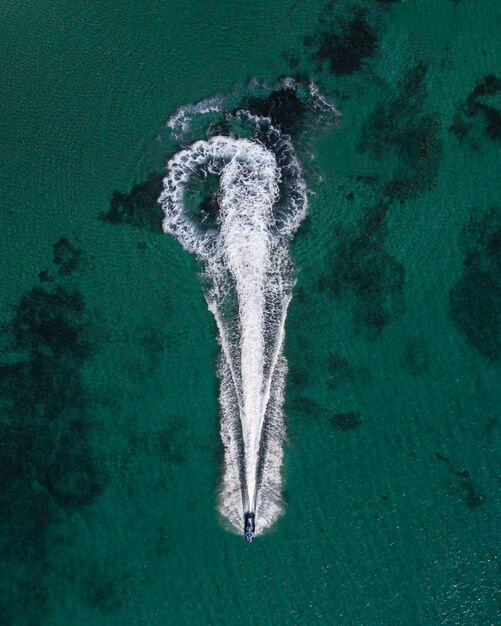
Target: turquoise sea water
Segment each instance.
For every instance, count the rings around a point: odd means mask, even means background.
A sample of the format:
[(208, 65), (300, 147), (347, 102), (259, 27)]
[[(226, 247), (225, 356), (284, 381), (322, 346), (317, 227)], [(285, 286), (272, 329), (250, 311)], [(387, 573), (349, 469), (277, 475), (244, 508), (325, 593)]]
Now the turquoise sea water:
[[(501, 217), (499, 202), (500, 93), (498, 28), (500, 9), (494, 0), (237, 1), (89, 3), (5, 0), (0, 7), (2, 245), (0, 249), (2, 331), (0, 453), (0, 623), (13, 625), (148, 624), (495, 624), (499, 622), (499, 432), (501, 337)], [(310, 212), (292, 246), (299, 277), (287, 318), (285, 352), (289, 362), (285, 406), (289, 440), (285, 452), (285, 512), (274, 527), (250, 545), (224, 528), (215, 509), (223, 456), (219, 436), (216, 326), (201, 293), (196, 260), (160, 230), (159, 177), (166, 156), (157, 137), (178, 106), (242, 88), (252, 79), (272, 84), (285, 75), (314, 80), (342, 114), (337, 127), (311, 133), (299, 148), (310, 192)]]

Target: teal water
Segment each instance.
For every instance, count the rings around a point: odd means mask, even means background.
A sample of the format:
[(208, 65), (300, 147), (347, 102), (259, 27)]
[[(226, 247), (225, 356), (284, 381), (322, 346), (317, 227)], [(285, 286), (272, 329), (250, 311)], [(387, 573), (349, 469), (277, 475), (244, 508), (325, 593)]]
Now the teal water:
[[(499, 620), (499, 429), (501, 338), (501, 217), (499, 206), (500, 93), (498, 28), (500, 10), (494, 0), (288, 2), (132, 2), (116, 4), (5, 0), (0, 8), (2, 229), (0, 298), (2, 314), (0, 458), (1, 624), (353, 624), (496, 624)], [(157, 135), (178, 107), (246, 84), (252, 78), (273, 83), (282, 75), (313, 78), (342, 114), (337, 128), (312, 133), (300, 149), (311, 194), (309, 216), (291, 246), (299, 274), (287, 321), (285, 352), (289, 362), (285, 406), (289, 440), (285, 452), (285, 512), (273, 528), (250, 545), (224, 528), (215, 510), (223, 455), (218, 433), (217, 329), (203, 298), (194, 258), (160, 230), (159, 175), (166, 156)]]

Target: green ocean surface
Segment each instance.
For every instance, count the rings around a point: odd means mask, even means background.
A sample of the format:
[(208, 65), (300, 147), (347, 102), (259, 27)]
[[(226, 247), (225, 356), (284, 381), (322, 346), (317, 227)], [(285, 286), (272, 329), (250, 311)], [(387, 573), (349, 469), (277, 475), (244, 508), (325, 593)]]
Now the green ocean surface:
[[(501, 622), (499, 550), (500, 525), (501, 221), (499, 190), (501, 124), (500, 5), (494, 0), (398, 0), (146, 1), (3, 0), (0, 7), (0, 132), (2, 193), (0, 419), (0, 623), (6, 626), (176, 624), (491, 625)], [(219, 434), (216, 324), (203, 299), (196, 259), (161, 231), (160, 179), (166, 156), (158, 139), (167, 119), (182, 105), (243, 88), (251, 79), (272, 84), (283, 75), (313, 81), (342, 114), (336, 127), (313, 133), (299, 149), (310, 193), (309, 214), (291, 246), (299, 276), (287, 318), (285, 352), (289, 365), (284, 403), (288, 433), (284, 467), (284, 514), (271, 529), (250, 544), (226, 529), (216, 510), (223, 454)]]

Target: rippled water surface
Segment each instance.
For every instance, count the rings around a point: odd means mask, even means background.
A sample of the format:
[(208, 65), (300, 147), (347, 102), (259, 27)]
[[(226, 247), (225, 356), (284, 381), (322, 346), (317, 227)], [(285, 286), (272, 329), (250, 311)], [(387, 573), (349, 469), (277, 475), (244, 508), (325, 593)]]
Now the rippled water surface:
[[(497, 26), (501, 12), (495, 0), (317, 0), (129, 3), (5, 0), (0, 7), (2, 192), (0, 417), (0, 623), (9, 625), (258, 624), (495, 624), (499, 618), (499, 486), (501, 322), (501, 215), (499, 197), (501, 77)], [(287, 433), (279, 492), (282, 515), (251, 545), (229, 530), (218, 508), (225, 458), (220, 436), (219, 330), (204, 298), (208, 287), (199, 261), (162, 229), (162, 181), (166, 161), (196, 139), (246, 134), (234, 119), (239, 108), (265, 118), (291, 140), (308, 189), (308, 212), (289, 246), (294, 287), (285, 324), (284, 356), (288, 363), (283, 402)], [(201, 229), (212, 229), (217, 211), (217, 176), (197, 175), (186, 190), (188, 205)], [(209, 97), (215, 118), (178, 133), (166, 121)], [(311, 84), (340, 114), (333, 123), (318, 123), (325, 111), (314, 114), (303, 96)], [(280, 87), (284, 75), (301, 85), (297, 97)], [(216, 120), (223, 99), (228, 116)], [(292, 191), (281, 181), (282, 200)]]

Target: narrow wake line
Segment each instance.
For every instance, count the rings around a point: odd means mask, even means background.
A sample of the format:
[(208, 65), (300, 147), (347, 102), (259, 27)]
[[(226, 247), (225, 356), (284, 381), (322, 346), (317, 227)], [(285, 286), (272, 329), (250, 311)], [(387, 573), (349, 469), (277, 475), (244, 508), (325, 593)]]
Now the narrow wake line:
[(229, 349), (229, 344), (226, 335), (225, 329), (215, 304), (208, 302), (208, 309), (214, 316), (220, 337), (220, 344), (224, 355), (227, 361), (238, 402), (238, 407), (241, 412), (242, 410), (242, 402), (237, 384), (237, 378), (232, 365), (232, 361)]
[[(163, 229), (178, 239), (185, 249), (195, 253), (201, 262), (206, 302), (216, 321), (221, 349), (218, 371), (220, 381), (221, 437), (224, 448), (224, 468), (219, 503), (220, 513), (241, 533), (245, 522), (247, 539), (252, 540), (256, 528), (260, 532), (275, 521), (281, 512), (283, 446), (286, 438), (283, 404), (287, 366), (283, 351), (287, 310), (291, 300), (294, 281), (288, 244), (307, 211), (306, 184), (290, 138), (269, 116), (234, 107), (227, 111), (224, 98), (213, 98), (196, 105), (189, 105), (179, 110), (167, 124), (177, 139), (188, 138), (200, 116), (209, 115), (211, 135), (208, 139), (195, 141), (172, 156), (167, 165), (163, 192), (159, 199), (164, 212)], [(311, 87), (308, 93), (314, 112), (332, 115), (335, 110)], [(281, 87), (289, 99), (296, 84), (289, 79)], [(213, 123), (219, 113), (221, 118), (219, 127)], [(213, 133), (214, 129), (226, 130), (223, 134)], [(201, 195), (203, 202), (193, 203)]]
[(271, 385), (278, 360), (282, 352), (285, 336), (285, 324), (288, 306), (291, 300), (291, 295), (285, 301), (279, 329), (279, 334), (277, 338), (277, 345), (271, 363), (270, 374), (268, 378), (263, 400), (264, 403), (262, 419), (264, 419), (265, 414), (271, 394)]

